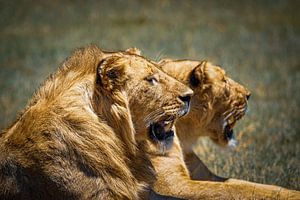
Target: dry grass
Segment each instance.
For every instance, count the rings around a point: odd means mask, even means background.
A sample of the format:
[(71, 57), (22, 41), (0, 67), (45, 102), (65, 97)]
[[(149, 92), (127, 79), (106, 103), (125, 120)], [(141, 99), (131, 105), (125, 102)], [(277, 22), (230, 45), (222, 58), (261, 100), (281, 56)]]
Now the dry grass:
[(295, 189), (300, 189), (300, 82), (300, 69), (299, 50), (300, 46), (299, 1), (202, 1), (164, 1), (147, 1), (79, 1), (74, 3), (59, 1), (45, 1), (39, 3), (28, 1), (1, 1), (0, 6), (0, 107), (1, 114), (0, 129), (4, 128), (15, 118), (18, 111), (22, 109), (34, 91), (45, 77), (55, 70), (56, 66), (75, 48), (91, 43), (95, 43), (106, 49), (122, 49), (133, 46), (141, 48), (146, 56), (156, 59), (166, 56), (180, 58), (208, 59), (217, 64), (222, 65), (233, 78), (248, 86), (252, 92), (250, 112), (239, 124), (237, 128), (240, 145), (238, 149), (232, 152), (220, 149), (207, 140), (201, 140), (196, 148), (199, 155), (215, 173), (265, 183), (276, 184)]

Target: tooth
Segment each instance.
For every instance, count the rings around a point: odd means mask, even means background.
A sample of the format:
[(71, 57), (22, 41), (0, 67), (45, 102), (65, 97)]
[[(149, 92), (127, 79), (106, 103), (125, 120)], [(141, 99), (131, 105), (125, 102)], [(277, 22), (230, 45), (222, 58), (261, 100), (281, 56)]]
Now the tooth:
[(172, 125), (170, 122), (171, 121), (168, 121), (165, 126), (164, 128), (165, 132), (167, 132), (171, 129)]
[(154, 136), (155, 134), (156, 136), (153, 125), (151, 128), (151, 131)]
[(224, 121), (223, 124), (223, 128), (224, 130), (227, 125), (227, 121)]
[(165, 126), (164, 129), (165, 132), (169, 132), (167, 131), (169, 130), (167, 126)]

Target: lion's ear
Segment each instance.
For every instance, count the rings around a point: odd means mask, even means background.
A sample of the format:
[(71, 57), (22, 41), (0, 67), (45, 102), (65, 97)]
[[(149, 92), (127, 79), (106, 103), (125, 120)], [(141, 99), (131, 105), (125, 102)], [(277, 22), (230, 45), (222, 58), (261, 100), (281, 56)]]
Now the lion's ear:
[(120, 87), (124, 85), (126, 80), (127, 80), (127, 76), (125, 74), (125, 69), (127, 65), (126, 59), (125, 59), (121, 57), (113, 56), (104, 59), (100, 61), (97, 67), (97, 77), (96, 81), (98, 85), (108, 90), (112, 90)]
[(132, 54), (141, 55), (141, 50), (135, 47), (131, 47), (133, 48), (129, 48), (125, 50), (127, 52)]
[(199, 86), (204, 79), (204, 68), (207, 62), (205, 61), (202, 62), (194, 68), (190, 74), (189, 79), (190, 86), (195, 87)]
[(107, 64), (105, 59), (104, 59), (100, 61), (97, 66), (96, 73), (96, 81), (97, 85), (102, 86), (103, 86), (103, 80), (104, 68), (106, 65)]

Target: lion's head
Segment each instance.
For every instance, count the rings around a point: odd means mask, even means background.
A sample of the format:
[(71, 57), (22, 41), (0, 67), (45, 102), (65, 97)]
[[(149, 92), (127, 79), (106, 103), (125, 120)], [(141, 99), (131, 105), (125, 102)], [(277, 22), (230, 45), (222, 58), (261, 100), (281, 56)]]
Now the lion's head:
[(194, 95), (191, 101), (191, 109), (190, 114), (182, 119), (177, 125), (178, 129), (184, 129), (182, 130), (178, 130), (178, 134), (183, 143), (192, 144), (198, 136), (208, 136), (216, 143), (222, 146), (235, 146), (236, 142), (234, 139), (233, 129), (236, 122), (243, 117), (247, 109), (247, 103), (251, 93), (245, 87), (234, 81), (226, 75), (224, 70), (206, 61), (198, 61), (180, 60), (176, 61), (168, 60), (164, 60), (160, 62), (162, 70), (189, 86), (194, 90)]
[(189, 111), (190, 99), (193, 92), (190, 88), (160, 70), (155, 63), (150, 61), (139, 55), (132, 53), (132, 51), (122, 52), (122, 55), (115, 55), (109, 56), (103, 59), (98, 66), (98, 77), (97, 81), (101, 88), (110, 93), (114, 93), (126, 91), (126, 94), (135, 131), (137, 140), (151, 141), (153, 145), (163, 151), (164, 151), (172, 145), (174, 134), (174, 123), (176, 119), (184, 115)]

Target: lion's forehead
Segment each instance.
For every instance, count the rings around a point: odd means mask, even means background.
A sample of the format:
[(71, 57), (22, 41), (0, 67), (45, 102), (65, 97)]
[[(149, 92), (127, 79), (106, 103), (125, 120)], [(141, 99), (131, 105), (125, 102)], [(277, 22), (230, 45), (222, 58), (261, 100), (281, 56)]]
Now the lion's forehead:
[(229, 77), (226, 77), (226, 79), (230, 88), (233, 88), (237, 93), (241, 93), (245, 94), (249, 93), (249, 90), (243, 85), (235, 81)]
[(129, 69), (130, 70), (136, 73), (136, 76), (142, 75), (153, 74), (158, 72), (159, 71), (157, 67), (153, 63), (142, 57), (136, 56), (126, 56), (126, 58)]

